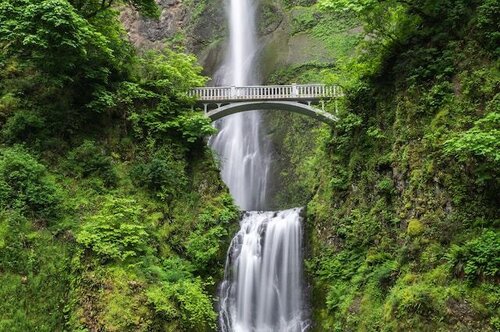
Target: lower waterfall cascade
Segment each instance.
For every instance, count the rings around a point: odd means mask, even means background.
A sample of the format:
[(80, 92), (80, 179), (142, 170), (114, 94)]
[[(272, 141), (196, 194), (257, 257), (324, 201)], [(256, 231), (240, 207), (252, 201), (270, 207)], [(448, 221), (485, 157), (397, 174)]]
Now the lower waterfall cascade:
[(220, 294), (221, 298), (220, 325), (222, 331), (246, 332), (255, 331), (262, 332), (283, 331), (298, 332), (305, 331), (308, 325), (304, 317), (302, 286), (302, 224), (301, 209), (296, 208), (277, 212), (246, 212), (241, 221), (241, 227), (231, 243), (226, 264), (225, 279), (221, 286)]

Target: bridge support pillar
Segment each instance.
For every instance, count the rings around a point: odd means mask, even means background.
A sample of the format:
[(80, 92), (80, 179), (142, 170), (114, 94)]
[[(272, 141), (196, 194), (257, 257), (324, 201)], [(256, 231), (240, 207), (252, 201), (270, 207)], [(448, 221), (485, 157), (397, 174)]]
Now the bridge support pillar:
[(203, 104), (204, 108), (204, 112), (207, 113), (208, 113), (208, 104)]
[(325, 111), (325, 103), (322, 99), (320, 102), (322, 107), (322, 111)]

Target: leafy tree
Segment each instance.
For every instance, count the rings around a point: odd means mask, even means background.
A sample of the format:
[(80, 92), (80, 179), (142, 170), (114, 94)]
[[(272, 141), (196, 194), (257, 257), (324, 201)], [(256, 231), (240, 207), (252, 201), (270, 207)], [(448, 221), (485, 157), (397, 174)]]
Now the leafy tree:
[[(121, 101), (132, 110), (129, 118), (133, 124), (134, 131), (139, 138), (151, 137), (161, 142), (167, 133), (175, 134), (184, 142), (193, 143), (206, 136), (215, 133), (210, 120), (202, 114), (192, 109), (194, 101), (188, 94), (189, 88), (204, 85), (206, 78), (200, 75), (202, 68), (196, 64), (196, 59), (192, 56), (165, 49), (161, 52), (148, 51), (140, 60), (138, 70), (140, 79), (138, 83), (126, 87), (129, 92)], [(125, 95), (119, 92), (118, 95)]]
[(108, 78), (109, 72), (102, 63), (114, 57), (112, 49), (110, 48), (104, 35), (96, 30), (90, 23), (80, 16), (66, 0), (44, 0), (35, 2), (28, 0), (8, 0), (0, 2), (0, 45), (4, 51), (6, 56), (15, 57), (23, 66), (32, 65), (46, 73), (50, 74), (49, 78), (56, 78), (60, 84), (66, 81), (73, 81), (76, 75), (82, 74), (86, 77), (103, 81)]

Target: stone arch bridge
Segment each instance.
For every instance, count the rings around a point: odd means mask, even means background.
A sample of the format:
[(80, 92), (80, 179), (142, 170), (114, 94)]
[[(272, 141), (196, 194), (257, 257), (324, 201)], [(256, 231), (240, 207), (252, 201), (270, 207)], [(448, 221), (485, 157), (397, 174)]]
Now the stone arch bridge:
[(303, 114), (329, 124), (335, 123), (338, 119), (335, 115), (329, 113), (324, 110), (324, 102), (332, 100), (336, 101), (338, 98), (343, 97), (343, 92), (339, 86), (330, 86), (319, 84), (311, 84), (303, 85), (294, 84), (290, 85), (281, 85), (229, 87), (201, 87), (190, 90), (189, 95), (196, 98), (199, 104), (203, 105), (205, 113), (210, 119), (214, 121), (229, 115), (241, 112), (253, 110), (280, 110)]

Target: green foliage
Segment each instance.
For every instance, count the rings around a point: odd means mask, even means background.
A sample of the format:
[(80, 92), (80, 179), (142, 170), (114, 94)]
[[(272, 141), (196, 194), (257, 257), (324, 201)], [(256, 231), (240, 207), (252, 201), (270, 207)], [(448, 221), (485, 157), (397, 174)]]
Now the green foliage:
[(348, 288), (347, 284), (343, 283), (339, 284), (337, 284), (331, 287), (329, 291), (328, 292), (326, 300), (326, 307), (331, 311), (335, 311), (341, 309), (341, 306), (346, 300), (349, 295)]
[(350, 138), (353, 133), (357, 129), (362, 125), (363, 119), (356, 114), (349, 112), (339, 112), (339, 120), (336, 125), (336, 134), (332, 138), (332, 144), (335, 144), (339, 148), (344, 149), (348, 148), (349, 144), (351, 142)]
[(394, 189), (394, 185), (392, 179), (388, 178), (384, 178), (378, 182), (377, 185), (376, 184), (378, 190), (382, 193), (388, 194), (389, 195), (393, 194)]
[(322, 2), (322, 6), (327, 9), (335, 10), (339, 11), (341, 10), (359, 12), (367, 12), (374, 9), (375, 6), (378, 5), (379, 1), (373, 0), (327, 0)]
[(143, 164), (139, 164), (132, 170), (132, 175), (138, 185), (148, 188), (153, 193), (159, 198), (169, 201), (178, 196), (182, 191), (186, 189), (187, 182), (186, 171), (186, 164), (184, 160), (174, 157), (174, 153), (165, 147), (154, 154), (149, 162)]
[(303, 8), (295, 8), (294, 10), (295, 14), (292, 21), (293, 28), (292, 33), (297, 33), (302, 31), (306, 31), (314, 27), (318, 23), (314, 15), (314, 11), (307, 7)]
[(129, 258), (135, 258), (147, 252), (147, 240), (148, 234), (142, 220), (142, 210), (133, 199), (107, 197), (98, 213), (89, 217), (84, 224), (76, 239), (83, 247), (90, 250), (105, 261), (110, 260), (124, 261)]
[(99, 178), (108, 186), (112, 186), (116, 184), (117, 180), (117, 175), (113, 167), (112, 158), (104, 154), (103, 148), (98, 146), (96, 142), (87, 140), (79, 146), (69, 152), (67, 157), (66, 166), (71, 175), (84, 178), (92, 177), (95, 178)]
[(113, 55), (104, 36), (93, 28), (88, 22), (78, 15), (74, 8), (65, 0), (46, 0), (34, 2), (25, 0), (8, 0), (0, 3), (0, 45), (4, 45), (4, 52), (9, 56), (14, 56), (23, 60), (27, 64), (32, 63), (38, 68), (45, 72), (50, 74), (49, 79), (54, 75), (57, 79), (67, 81), (74, 75), (74, 69), (78, 67), (86, 75), (95, 79), (105, 80), (110, 73), (104, 69), (98, 66), (104, 58), (112, 59)]
[(160, 13), (157, 3), (153, 0), (124, 0), (123, 2), (129, 4), (142, 14), (148, 17), (156, 18), (159, 17)]
[(154, 0), (68, 0), (78, 11), (81, 15), (87, 18), (91, 18), (109, 9), (111, 6), (122, 3), (127, 4), (133, 7), (142, 14), (147, 17), (153, 18), (157, 18), (159, 15), (159, 8)]
[(180, 283), (175, 289), (174, 297), (181, 308), (182, 316), (181, 314), (182, 320), (186, 326), (195, 331), (202, 331), (216, 328), (215, 327), (215, 321), (217, 316), (213, 309), (212, 302), (209, 296), (204, 293), (201, 281), (200, 279), (195, 279), (193, 280)]
[[(336, 105), (326, 105), (331, 110), (337, 107), (340, 120), (328, 134), (317, 136), (317, 149), (304, 153), (300, 148), (311, 140), (311, 135), (296, 137), (293, 145), (299, 149), (289, 152), (291, 160), (303, 159), (301, 164), (287, 163), (289, 167), (310, 168), (297, 179), (309, 195), (307, 232), (312, 254), (305, 267), (312, 281), (313, 331), (495, 331), (499, 312), (494, 287), (498, 280), (497, 260), (498, 188), (498, 163), (496, 155), (498, 138), (498, 62), (496, 56), (497, 20), (493, 20), (499, 1), (397, 1), (364, 1), (324, 0), (309, 11), (318, 10), (318, 22), (328, 17), (345, 15), (362, 22), (364, 31), (357, 50), (338, 59), (335, 67), (323, 68), (319, 80), (343, 86), (347, 97)], [(338, 27), (315, 22), (315, 26), (304, 30), (330, 41), (341, 36)], [(273, 80), (290, 79), (300, 64), (275, 74)], [(293, 134), (285, 133), (282, 142), (287, 142), (302, 127), (294, 127)], [(294, 174), (295, 169), (286, 169), (287, 173)]]
[(200, 279), (188, 279), (175, 283), (164, 283), (161, 287), (150, 289), (147, 293), (148, 300), (154, 308), (156, 313), (169, 321), (179, 320), (181, 325), (179, 330), (186, 331), (209, 331), (215, 329), (215, 323), (217, 315), (213, 309), (212, 300), (203, 290), (203, 285)]
[(189, 143), (193, 143), (198, 141), (202, 139), (215, 133), (216, 131), (212, 125), (211, 120), (207, 118), (204, 114), (194, 112), (190, 114), (185, 114), (181, 115), (175, 119), (165, 124), (165, 128), (171, 128), (177, 130), (181, 135), (184, 140)]
[(10, 116), (7, 120), (1, 131), (2, 136), (5, 141), (9, 143), (16, 143), (25, 141), (29, 141), (35, 136), (37, 132), (41, 131), (45, 125), (45, 119), (38, 114), (31, 112), (23, 111), (19, 111)]
[(451, 269), (456, 276), (464, 276), (473, 280), (484, 278), (494, 279), (499, 277), (500, 255), (500, 234), (492, 230), (486, 230), (478, 237), (467, 242), (463, 246), (456, 245), (452, 246), (446, 258)]
[(477, 120), (472, 128), (463, 133), (452, 135), (452, 138), (444, 142), (444, 150), (445, 154), (454, 156), (461, 162), (474, 168), (473, 174), (478, 185), (487, 186), (498, 187), (498, 170), (500, 166), (500, 113), (496, 112), (492, 112), (487, 114), (484, 118)]
[(46, 168), (24, 149), (19, 147), (0, 149), (0, 205), (1, 209), (11, 209), (18, 210), (26, 216), (31, 216), (37, 219), (52, 223), (60, 216), (61, 210), (61, 193), (53, 178), (49, 176)]
[(487, 1), (482, 1), (481, 5), (478, 7), (476, 19), (480, 37), (484, 43), (484, 45), (496, 54), (499, 54), (500, 34), (500, 24), (497, 19), (500, 14), (500, 9), (498, 5), (498, 0), (485, 0)]
[(66, 300), (69, 286), (69, 248), (59, 241), (54, 239), (48, 231), (39, 229), (33, 222), (14, 211), (0, 211), (0, 269), (0, 296), (2, 300), (0, 304), (0, 331), (31, 331), (35, 330), (52, 331), (60, 329), (63, 325), (65, 320), (63, 307)]
[(8, 0), (0, 2), (0, 137), (0, 205), (0, 331), (85, 331), (89, 330), (122, 331), (214, 331), (216, 315), (213, 308), (214, 283), (208, 274), (220, 279), (223, 272), (224, 253), (229, 241), (229, 230), (238, 214), (219, 177), (215, 163), (202, 138), (214, 132), (211, 121), (194, 108), (195, 101), (188, 94), (189, 88), (206, 83), (195, 58), (178, 50), (149, 51), (137, 55), (120, 23), (116, 5), (129, 4), (147, 16), (156, 16), (159, 12), (155, 0), (40, 0)]
[(210, 266), (220, 255), (221, 251), (225, 250), (220, 246), (221, 240), (228, 236), (227, 230), (221, 226), (217, 226), (206, 230), (200, 230), (190, 235), (186, 244), (187, 250), (187, 254), (192, 258), (193, 262), (197, 265), (199, 270), (202, 270)]
[(214, 132), (211, 121), (200, 113), (192, 110), (193, 101), (187, 94), (189, 88), (204, 85), (206, 78), (200, 76), (201, 68), (197, 65), (194, 57), (164, 49), (163, 52), (157, 52), (149, 51), (141, 58), (138, 70), (143, 81), (134, 87), (129, 85), (123, 99), (122, 106), (131, 108), (129, 118), (132, 122), (136, 135), (141, 138), (150, 137), (160, 140), (166, 134), (177, 133), (185, 142), (193, 143)]
[(438, 315), (443, 305), (441, 298), (444, 294), (439, 294), (439, 290), (434, 289), (428, 285), (421, 283), (414, 284), (406, 285), (400, 288), (396, 287), (390, 294), (386, 307), (386, 319), (390, 319), (391, 315), (400, 319), (409, 318), (413, 315), (417, 315), (431, 319)]
[(492, 112), (487, 114), (484, 118), (476, 121), (473, 127), (464, 133), (457, 136), (445, 142), (445, 152), (457, 156), (463, 161), (468, 159), (466, 158), (483, 158), (486, 162), (491, 163), (493, 168), (500, 166), (500, 113), (496, 112)]
[(221, 244), (228, 243), (232, 235), (227, 231), (230, 224), (239, 218), (239, 213), (233, 202), (232, 198), (227, 194), (221, 196), (210, 205), (203, 208), (198, 217), (195, 231), (188, 235), (185, 245), (187, 254), (190, 258), (198, 271), (206, 273), (208, 275), (213, 275), (218, 263), (223, 261), (226, 253), (226, 247)]
[(163, 288), (171, 288), (170, 284), (166, 284), (162, 287), (149, 288), (146, 294), (149, 304), (153, 307), (156, 314), (157, 315), (168, 321), (173, 321), (180, 318), (180, 313), (178, 308), (175, 303), (171, 298), (166, 296), (167, 292)]

